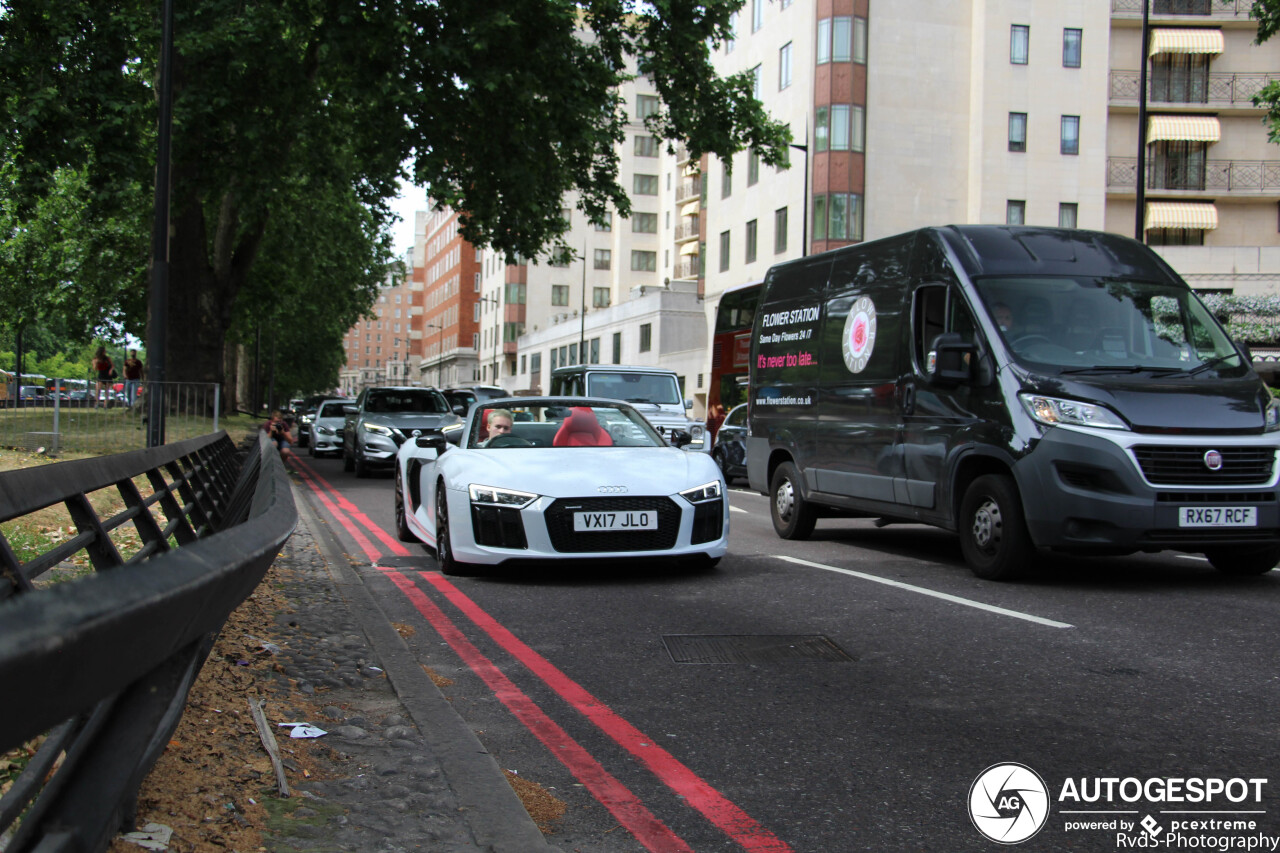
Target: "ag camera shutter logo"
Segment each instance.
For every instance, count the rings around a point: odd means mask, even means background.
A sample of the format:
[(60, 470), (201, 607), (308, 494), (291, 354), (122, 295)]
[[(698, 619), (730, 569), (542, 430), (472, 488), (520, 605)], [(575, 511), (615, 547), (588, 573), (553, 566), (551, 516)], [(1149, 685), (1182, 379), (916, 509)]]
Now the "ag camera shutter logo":
[(1044, 780), (1033, 769), (1017, 763), (998, 763), (984, 770), (974, 781), (970, 790), (968, 804), (970, 817), (976, 829), (986, 838), (997, 843), (1010, 845), (1029, 840), (1043, 828), (1049, 815), (1049, 793)]

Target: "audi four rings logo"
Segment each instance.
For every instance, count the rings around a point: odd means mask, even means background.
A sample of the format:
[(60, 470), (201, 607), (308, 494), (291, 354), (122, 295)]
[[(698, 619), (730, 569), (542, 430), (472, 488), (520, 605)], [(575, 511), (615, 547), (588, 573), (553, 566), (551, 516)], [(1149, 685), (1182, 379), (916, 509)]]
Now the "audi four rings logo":
[(1204, 455), (1203, 460), (1206, 467), (1210, 470), (1215, 471), (1220, 470), (1223, 466), (1223, 457), (1220, 451), (1210, 449)]
[(974, 781), (970, 790), (968, 806), (971, 819), (976, 829), (989, 840), (1003, 844), (1016, 844), (1030, 839), (1046, 824), (1049, 814), (1049, 793), (1044, 780), (1032, 768), (1016, 763), (1000, 763), (987, 768)]
[(601, 486), (597, 487), (598, 493), (605, 494), (619, 494), (626, 493), (628, 490), (627, 486)]

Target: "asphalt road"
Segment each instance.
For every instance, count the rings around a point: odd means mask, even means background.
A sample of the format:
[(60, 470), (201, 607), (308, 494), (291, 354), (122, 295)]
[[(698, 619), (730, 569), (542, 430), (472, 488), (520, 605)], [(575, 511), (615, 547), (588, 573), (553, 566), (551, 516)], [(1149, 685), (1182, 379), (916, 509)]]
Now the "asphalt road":
[[(919, 525), (875, 528), (869, 520), (822, 521), (810, 542), (783, 542), (772, 533), (766, 497), (734, 489), (730, 552), (715, 571), (688, 574), (660, 564), (616, 574), (558, 571), (529, 576), (443, 578), (422, 546), (392, 547), (392, 476), (357, 481), (337, 460), (303, 460), (317, 476), (319, 513), (333, 524), (353, 555), (378, 553), (364, 576), (390, 619), (416, 627), (409, 644), (422, 663), (454, 682), (443, 690), (501, 765), (541, 784), (570, 805), (553, 842), (565, 851), (987, 851), (1001, 848), (978, 829), (1011, 839), (1042, 823), (1020, 850), (1212, 849), (1253, 839), (1267, 851), (1280, 834), (1280, 726), (1276, 724), (1280, 661), (1280, 572), (1247, 579), (1219, 576), (1201, 559), (1169, 552), (1108, 560), (1043, 556), (1030, 579), (1010, 585), (981, 581), (968, 573), (954, 537)], [(1020, 763), (1040, 776), (1047, 794), (1011, 770), (983, 771), (1002, 763)], [(1241, 828), (1179, 828), (1178, 821), (1242, 821)], [(388, 534), (380, 540), (358, 522), (361, 513)]]

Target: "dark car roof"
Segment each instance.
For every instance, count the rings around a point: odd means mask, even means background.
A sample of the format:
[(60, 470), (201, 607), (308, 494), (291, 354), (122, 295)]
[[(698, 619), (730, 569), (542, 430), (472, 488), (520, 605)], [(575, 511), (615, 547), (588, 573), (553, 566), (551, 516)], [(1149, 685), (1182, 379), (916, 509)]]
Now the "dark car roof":
[(1027, 226), (954, 225), (928, 230), (954, 251), (969, 276), (1032, 275), (1073, 275), (1123, 277), (1160, 281), (1177, 278), (1156, 253), (1137, 241), (1121, 235), (1097, 231)]

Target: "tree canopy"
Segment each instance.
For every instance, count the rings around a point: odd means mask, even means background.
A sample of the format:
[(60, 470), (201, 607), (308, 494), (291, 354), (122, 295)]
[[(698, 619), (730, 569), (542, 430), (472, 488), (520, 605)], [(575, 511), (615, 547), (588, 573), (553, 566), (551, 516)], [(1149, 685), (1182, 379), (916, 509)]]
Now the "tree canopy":
[[(204, 0), (176, 5), (175, 31), (168, 370), (170, 379), (217, 381), (224, 375), (224, 345), (275, 319), (282, 337), (307, 328), (289, 359), (333, 364), (342, 331), (366, 309), (394, 261), (385, 232), (392, 215), (386, 203), (404, 177), (429, 187), (432, 197), (460, 212), (463, 237), (509, 256), (535, 257), (549, 248), (563, 248), (562, 196), (576, 190), (583, 211), (599, 220), (611, 209), (628, 213), (628, 196), (619, 184), (616, 146), (624, 140), (626, 116), (617, 88), (634, 72), (651, 78), (664, 107), (646, 121), (654, 134), (724, 158), (751, 146), (770, 164), (785, 162), (789, 129), (765, 115), (746, 74), (720, 80), (711, 68), (709, 48), (730, 35), (730, 17), (743, 0), (444, 0), (365, 0)], [(15, 254), (0, 256), (5, 288), (38, 294), (60, 286), (90, 294), (83, 302), (123, 313), (126, 327), (138, 326), (145, 303), (132, 301), (144, 272), (136, 235), (148, 235), (154, 167), (160, 3), (153, 0), (7, 0), (0, 8), (0, 156), (6, 212), (15, 223), (62, 223), (45, 208), (68, 181), (83, 218), (120, 254), (122, 268), (103, 269), (101, 282), (88, 277), (98, 249), (34, 264)]]

